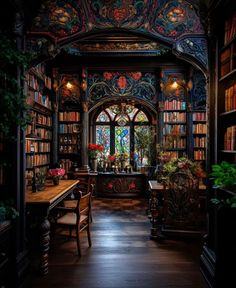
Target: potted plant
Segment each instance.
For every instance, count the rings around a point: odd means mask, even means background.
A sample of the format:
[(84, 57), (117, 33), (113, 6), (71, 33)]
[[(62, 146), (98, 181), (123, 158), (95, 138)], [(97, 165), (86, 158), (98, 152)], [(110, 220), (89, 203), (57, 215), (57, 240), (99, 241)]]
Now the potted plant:
[(16, 218), (19, 214), (14, 207), (14, 204), (12, 199), (8, 199), (4, 201), (0, 201), (0, 223), (5, 221), (7, 220), (11, 220)]
[(233, 191), (235, 191), (236, 185), (236, 164), (233, 164), (226, 161), (223, 161), (219, 164), (213, 164), (212, 167), (212, 171), (210, 174), (213, 178), (214, 187), (217, 188), (224, 188), (229, 189)]

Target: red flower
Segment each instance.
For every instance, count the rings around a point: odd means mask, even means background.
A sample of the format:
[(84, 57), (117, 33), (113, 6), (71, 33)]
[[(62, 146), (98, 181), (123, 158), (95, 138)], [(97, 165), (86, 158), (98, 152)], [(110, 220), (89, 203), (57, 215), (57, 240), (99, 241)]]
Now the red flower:
[(65, 169), (61, 168), (57, 168), (53, 169), (49, 169), (48, 171), (48, 175), (53, 177), (56, 176), (64, 176), (65, 172)]
[(113, 74), (109, 72), (105, 72), (104, 71), (103, 76), (106, 80), (111, 80), (113, 78)]
[(113, 16), (116, 21), (121, 21), (125, 19), (128, 11), (127, 10), (126, 8), (115, 8), (113, 11)]
[(127, 82), (127, 81), (125, 77), (126, 76), (120, 76), (118, 80), (118, 85), (120, 89), (122, 89), (126, 88)]
[(104, 151), (104, 147), (100, 144), (95, 144), (92, 143), (88, 144), (88, 149), (89, 157), (92, 158), (97, 158), (99, 152), (103, 152)]

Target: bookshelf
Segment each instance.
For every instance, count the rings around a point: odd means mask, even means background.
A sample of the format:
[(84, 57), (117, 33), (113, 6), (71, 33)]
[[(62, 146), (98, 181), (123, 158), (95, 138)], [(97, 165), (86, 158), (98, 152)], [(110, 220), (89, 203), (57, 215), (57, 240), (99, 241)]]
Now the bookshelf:
[(79, 165), (80, 151), (80, 135), (81, 131), (80, 118), (80, 111), (60, 111), (59, 114), (59, 126), (58, 124), (59, 129), (58, 133), (59, 157), (61, 166), (65, 169), (67, 173)]
[(33, 169), (36, 169), (36, 171), (45, 176), (51, 162), (51, 151), (53, 135), (52, 134), (52, 104), (51, 97), (52, 87), (51, 78), (48, 76), (46, 76), (45, 65), (43, 64), (39, 64), (29, 70), (26, 76), (27, 98), (27, 102), (30, 106), (30, 111), (31, 121), (26, 128), (25, 135), (32, 133), (39, 137), (35, 140), (26, 138), (25, 144), (26, 160), (26, 179), (32, 179), (33, 175)]
[(193, 111), (192, 114), (192, 132), (193, 138), (192, 136), (193, 142), (193, 159), (197, 161), (203, 161), (203, 163), (206, 159), (206, 153), (207, 137), (206, 139), (207, 132), (206, 115), (206, 111)]
[[(212, 32), (212, 38), (210, 54), (211, 58), (209, 70), (210, 74), (210, 117), (209, 121), (210, 129), (210, 138), (215, 140), (215, 145), (210, 147), (210, 154), (211, 164), (219, 164), (224, 160), (232, 163), (236, 163), (236, 151), (235, 147), (236, 133), (236, 55), (236, 2), (231, 0), (212, 1), (209, 17), (210, 29)], [(234, 189), (217, 188), (213, 187), (213, 183), (209, 179), (209, 193), (207, 206), (208, 220), (208, 229), (200, 259), (200, 265), (202, 273), (210, 287), (218, 288), (223, 287), (231, 287), (235, 286), (235, 272), (233, 267), (235, 267), (236, 251), (234, 231), (235, 229), (235, 209), (230, 208), (225, 205), (216, 205), (209, 200), (216, 197), (221, 200), (229, 198), (236, 195)]]
[(218, 136), (218, 161), (225, 160), (231, 162), (236, 162), (236, 102), (236, 11), (232, 11), (227, 14), (227, 18), (224, 19), (223, 30), (222, 36), (219, 40), (218, 50), (219, 52), (219, 64), (218, 64), (220, 73), (218, 79), (218, 116), (219, 130), (223, 132), (223, 137)]

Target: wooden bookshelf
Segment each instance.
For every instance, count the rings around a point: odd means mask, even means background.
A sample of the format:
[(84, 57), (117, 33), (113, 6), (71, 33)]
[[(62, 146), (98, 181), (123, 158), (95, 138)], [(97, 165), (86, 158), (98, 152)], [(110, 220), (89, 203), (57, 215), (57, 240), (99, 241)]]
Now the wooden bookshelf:
[(31, 109), (30, 115), (32, 120), (26, 128), (25, 135), (27, 135), (32, 132), (40, 138), (37, 141), (33, 140), (28, 140), (27, 137), (25, 143), (26, 161), (26, 178), (31, 179), (33, 175), (33, 168), (42, 174), (46, 175), (48, 169), (51, 162), (51, 157), (52, 141), (53, 137), (52, 132), (52, 102), (51, 98), (52, 90), (52, 82), (50, 77), (46, 75), (45, 64), (39, 64), (29, 70), (26, 76), (27, 98), (27, 103), (30, 105)]
[(74, 167), (78, 166), (78, 163), (80, 155), (80, 135), (81, 131), (80, 118), (80, 111), (59, 111), (59, 123), (58, 128), (59, 126), (58, 134), (59, 156), (61, 166), (66, 170), (66, 173), (70, 172)]

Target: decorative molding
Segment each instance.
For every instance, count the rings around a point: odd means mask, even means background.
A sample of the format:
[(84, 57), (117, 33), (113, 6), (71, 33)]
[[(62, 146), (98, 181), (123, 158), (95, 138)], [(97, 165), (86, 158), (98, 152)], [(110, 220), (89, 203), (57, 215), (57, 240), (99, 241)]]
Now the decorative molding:
[(200, 63), (201, 66), (206, 70), (207, 70), (208, 64), (208, 49), (207, 40), (205, 36), (199, 35), (198, 37), (189, 35), (182, 38), (176, 42), (176, 48), (177, 54), (180, 54), (182, 58), (184, 58), (190, 56)]
[(89, 99), (91, 103), (97, 102), (105, 98), (110, 98), (114, 99), (116, 97), (133, 98), (137, 98), (154, 103), (156, 102), (156, 77), (154, 73), (130, 72), (123, 72), (125, 73), (117, 72), (111, 72), (107, 71), (102, 74), (96, 73), (90, 73), (88, 77), (88, 87)]

